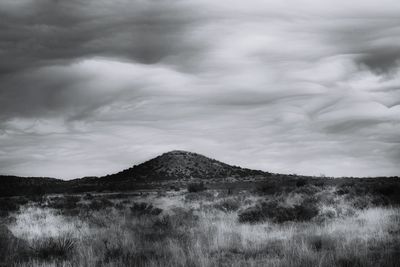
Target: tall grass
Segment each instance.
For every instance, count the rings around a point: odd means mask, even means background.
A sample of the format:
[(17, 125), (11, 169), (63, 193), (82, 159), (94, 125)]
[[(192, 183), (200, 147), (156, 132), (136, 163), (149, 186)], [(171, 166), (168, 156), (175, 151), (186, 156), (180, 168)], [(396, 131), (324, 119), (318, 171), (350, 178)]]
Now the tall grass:
[[(16, 213), (14, 222), (9, 224), (9, 228), (15, 236), (27, 241), (32, 250), (31, 255), (24, 261), (11, 263), (16, 266), (277, 266), (398, 266), (400, 235), (400, 209), (395, 207), (368, 207), (347, 212), (352, 206), (352, 202), (334, 194), (334, 190), (328, 189), (322, 194), (315, 193), (318, 200), (319, 214), (307, 221), (294, 219), (279, 223), (268, 217), (261, 221), (253, 223), (244, 223), (239, 220), (239, 214), (259, 203), (260, 196), (248, 196), (248, 193), (229, 197), (224, 196), (219, 199), (217, 191), (208, 194), (198, 193), (207, 197), (195, 197), (185, 198), (185, 193), (177, 192), (171, 195), (147, 198), (148, 204), (144, 204), (135, 199), (121, 201), (114, 200), (100, 208), (90, 209), (90, 203), (97, 198), (84, 200), (79, 213), (72, 216), (52, 207), (54, 205), (42, 206), (32, 204), (24, 206)], [(293, 207), (302, 202), (304, 197), (300, 191), (283, 196), (269, 196), (279, 202), (278, 206)], [(332, 211), (331, 216), (326, 216), (327, 210)], [(168, 198), (168, 204), (163, 203)]]

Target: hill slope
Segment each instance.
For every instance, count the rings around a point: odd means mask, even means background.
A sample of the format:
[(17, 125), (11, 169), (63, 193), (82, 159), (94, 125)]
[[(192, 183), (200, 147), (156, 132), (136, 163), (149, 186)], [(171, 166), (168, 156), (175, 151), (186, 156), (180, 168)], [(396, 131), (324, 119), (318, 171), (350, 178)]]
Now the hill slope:
[(111, 181), (117, 181), (130, 179), (141, 180), (174, 180), (194, 178), (206, 179), (215, 178), (237, 177), (241, 177), (259, 175), (264, 175), (267, 173), (260, 171), (247, 169), (229, 165), (224, 163), (204, 156), (199, 154), (180, 150), (175, 150), (163, 154), (139, 165), (134, 166), (121, 172), (103, 177), (100, 179)]
[[(103, 192), (124, 191), (153, 188), (164, 185), (164, 181), (175, 183), (175, 181), (181, 182), (184, 179), (196, 178), (201, 179), (211, 179), (216, 177), (209, 184), (225, 186), (225, 183), (231, 182), (217, 179), (232, 177), (239, 178), (234, 182), (245, 183), (252, 188), (258, 183), (260, 188), (266, 192), (265, 189), (274, 191), (277, 186), (297, 186), (299, 178), (309, 181), (320, 185), (326, 184), (343, 186), (343, 184), (350, 183), (359, 185), (364, 187), (365, 192), (370, 192), (381, 191), (385, 194), (397, 194), (399, 186), (399, 177), (379, 177), (379, 179), (369, 178), (342, 178), (330, 179), (323, 177), (318, 177), (278, 174), (271, 174), (271, 173), (232, 166), (216, 160), (208, 158), (200, 154), (183, 151), (171, 151), (138, 165), (132, 167), (118, 173), (100, 177), (85, 177), (68, 181), (51, 178), (33, 177), (21, 177), (0, 175), (0, 197), (23, 195), (38, 195), (56, 193), (62, 193)], [(261, 179), (257, 181), (254, 179), (240, 179), (241, 177), (246, 178), (253, 178), (256, 176)], [(183, 181), (182, 185), (190, 181)]]
[(55, 192), (63, 192), (67, 183), (69, 182), (53, 178), (41, 177), (22, 177), (6, 175), (0, 175), (0, 197), (4, 196), (25, 195), (36, 195), (48, 192), (54, 193)]
[(247, 169), (229, 165), (213, 159), (208, 158), (200, 154), (177, 150), (165, 153), (148, 161), (125, 170), (118, 173), (100, 177), (85, 177), (67, 181), (51, 178), (29, 177), (5, 176), (0, 176), (0, 197), (4, 196), (27, 195), (36, 195), (54, 193), (75, 193), (92, 191), (135, 190), (139, 184), (148, 184), (154, 181), (174, 180), (178, 180), (194, 178), (205, 179), (235, 177), (246, 177), (260, 175), (267, 175), (268, 173), (260, 171)]

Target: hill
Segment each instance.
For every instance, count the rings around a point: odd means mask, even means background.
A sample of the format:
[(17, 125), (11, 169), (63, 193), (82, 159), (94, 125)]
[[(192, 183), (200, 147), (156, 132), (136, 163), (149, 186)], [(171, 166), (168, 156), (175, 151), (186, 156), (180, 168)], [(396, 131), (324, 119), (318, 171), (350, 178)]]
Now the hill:
[(139, 181), (164, 180), (177, 180), (195, 178), (203, 179), (252, 176), (261, 175), (266, 175), (267, 173), (262, 171), (246, 169), (236, 166), (232, 166), (196, 153), (178, 150), (170, 151), (150, 160), (115, 174), (105, 176), (101, 178), (102, 180), (113, 181), (118, 181), (132, 179)]
[(53, 178), (43, 177), (23, 177), (4, 175), (0, 175), (0, 196), (28, 195), (38, 195), (43, 194), (49, 192), (63, 192), (68, 182), (63, 180)]
[(73, 193), (93, 191), (105, 191), (134, 190), (140, 188), (146, 188), (154, 182), (177, 180), (184, 180), (192, 178), (203, 179), (235, 177), (233, 178), (263, 176), (269, 175), (268, 173), (261, 171), (232, 166), (199, 154), (185, 151), (175, 150), (163, 154), (145, 162), (117, 173), (100, 177), (85, 177), (66, 181), (53, 178), (32, 177), (0, 176), (0, 196), (31, 195), (36, 195), (52, 193)]
[(359, 191), (368, 192), (382, 191), (397, 192), (400, 182), (399, 177), (359, 178), (336, 178), (316, 177), (295, 175), (275, 174), (233, 166), (199, 154), (185, 151), (175, 150), (163, 154), (145, 162), (117, 173), (99, 177), (85, 177), (67, 181), (53, 178), (37, 177), (0, 176), (0, 197), (23, 195), (38, 195), (56, 193), (78, 193), (95, 191), (100, 192), (125, 191), (143, 189), (158, 189), (162, 190), (171, 186), (183, 188), (194, 179), (207, 180), (207, 187), (214, 188), (240, 187), (245, 188), (259, 188), (263, 191), (273, 193), (279, 188), (291, 187), (303, 184), (310, 183), (320, 186), (331, 184), (339, 185), (352, 183), (357, 185)]

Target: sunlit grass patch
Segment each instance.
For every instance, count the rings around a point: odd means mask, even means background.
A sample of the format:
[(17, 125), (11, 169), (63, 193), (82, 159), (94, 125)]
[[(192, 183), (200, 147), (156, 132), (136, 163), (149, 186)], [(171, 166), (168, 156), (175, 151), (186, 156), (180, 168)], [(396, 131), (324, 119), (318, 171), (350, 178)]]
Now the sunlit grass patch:
[[(17, 266), (202, 266), (375, 266), (396, 266), (400, 237), (400, 212), (398, 207), (377, 207), (372, 205), (362, 209), (356, 209), (345, 197), (336, 194), (333, 188), (323, 188), (307, 185), (297, 186), (295, 192), (284, 192), (276, 195), (222, 194), (214, 190), (191, 193), (174, 192), (161, 195), (151, 194), (142, 198), (135, 196), (130, 197), (115, 195), (109, 199), (106, 195), (94, 195), (74, 198), (70, 207), (79, 211), (76, 215), (59, 211), (66, 208), (64, 204), (58, 207), (48, 205), (28, 203), (14, 213), (15, 219), (7, 225), (15, 237), (25, 241), (32, 249), (25, 260), (17, 263)], [(258, 204), (264, 218), (250, 223), (239, 220), (242, 214)], [(311, 209), (311, 216), (307, 217), (303, 214), (307, 209)], [(66, 200), (60, 195), (60, 204)]]

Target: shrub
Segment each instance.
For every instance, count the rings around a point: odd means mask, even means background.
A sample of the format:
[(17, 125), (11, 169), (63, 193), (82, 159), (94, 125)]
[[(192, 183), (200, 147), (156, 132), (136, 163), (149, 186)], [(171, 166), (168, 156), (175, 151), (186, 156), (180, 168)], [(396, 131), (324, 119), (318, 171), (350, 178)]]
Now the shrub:
[(29, 200), (27, 198), (23, 197), (14, 197), (12, 198), (0, 198), (0, 217), (5, 217), (9, 215), (9, 213), (15, 212), (19, 210), (20, 206), (27, 204)]
[(213, 205), (214, 207), (215, 208), (226, 212), (230, 212), (238, 210), (240, 207), (240, 202), (236, 199), (228, 198), (230, 199), (224, 199)]
[(29, 250), (27, 243), (21, 239), (15, 237), (9, 229), (4, 225), (0, 224), (0, 266), (12, 266), (7, 264), (7, 263), (16, 259), (20, 260), (28, 256)]
[(215, 198), (215, 196), (213, 192), (207, 191), (203, 191), (201, 192), (193, 193), (189, 193), (185, 194), (185, 202), (198, 201), (213, 201)]
[(176, 191), (180, 191), (180, 188), (178, 186), (172, 185), (170, 186), (170, 190)]
[(341, 267), (359, 267), (366, 266), (359, 256), (355, 255), (346, 255), (346, 256), (338, 258), (336, 261), (336, 266)]
[(47, 206), (51, 208), (63, 210), (68, 210), (77, 208), (78, 204), (79, 200), (80, 202), (80, 197), (76, 196), (65, 196), (61, 197), (58, 197), (52, 198), (49, 202)]
[(308, 221), (317, 216), (319, 211), (314, 198), (307, 198), (300, 203), (292, 206), (288, 206), (284, 205), (277, 200), (273, 200), (265, 202), (260, 203), (241, 212), (238, 216), (239, 222), (244, 223), (254, 223), (264, 221), (268, 219), (272, 220), (273, 222), (280, 223), (288, 221)]
[(336, 245), (336, 243), (335, 239), (331, 236), (327, 235), (323, 235), (319, 234), (320, 235), (310, 235), (306, 236), (306, 240), (308, 244), (312, 249), (316, 251), (327, 250), (334, 250)]
[(158, 232), (162, 234), (167, 234), (171, 236), (174, 235), (183, 238), (185, 237), (189, 229), (193, 229), (196, 225), (198, 221), (199, 217), (196, 215), (192, 209), (188, 210), (181, 208), (176, 208), (172, 210), (172, 214), (165, 215), (156, 219), (153, 224), (152, 228), (152, 232)]
[(198, 192), (206, 190), (206, 188), (203, 182), (199, 183), (190, 183), (187, 188), (188, 192), (194, 193), (192, 192)]
[(107, 247), (106, 245), (105, 249), (104, 258), (104, 262), (109, 263), (113, 263), (111, 262), (117, 259), (125, 257), (124, 256), (124, 251), (122, 247)]
[(29, 199), (29, 201), (40, 204), (42, 205), (46, 200), (47, 198), (45, 196), (41, 195), (27, 195), (29, 196), (25, 196)]
[(88, 206), (89, 209), (92, 210), (98, 211), (99, 210), (104, 209), (108, 207), (112, 207), (114, 205), (113, 202), (112, 202), (106, 198), (102, 197), (104, 198), (96, 199), (92, 200), (92, 201)]
[(72, 253), (75, 247), (75, 240), (68, 236), (63, 236), (55, 238), (52, 237), (37, 241), (35, 248), (34, 247), (36, 257), (41, 259), (45, 259), (66, 258)]
[(371, 206), (372, 202), (372, 200), (370, 196), (366, 195), (367, 196), (355, 197), (351, 200), (351, 203), (354, 208), (362, 210), (367, 208)]
[(145, 215), (159, 215), (163, 210), (159, 208), (154, 207), (152, 204), (149, 204), (144, 202), (140, 202), (138, 203), (133, 203), (132, 207), (130, 207), (132, 213), (137, 216), (139, 217)]
[(92, 194), (88, 193), (87, 192), (83, 198), (85, 200), (92, 200), (94, 197)]
[(382, 184), (374, 186), (376, 187), (374, 191), (378, 194), (384, 195), (385, 196), (389, 196), (398, 193), (400, 193), (400, 189), (399, 185), (395, 184), (394, 185), (388, 184)]
[(315, 194), (321, 191), (321, 188), (318, 187), (314, 185), (310, 184), (307, 184), (302, 186), (298, 188), (297, 188), (294, 190), (292, 192), (300, 194), (304, 194), (310, 196)]
[(256, 206), (255, 207), (251, 207), (246, 209), (238, 214), (238, 218), (239, 222), (244, 223), (255, 223), (263, 221), (267, 218), (266, 217), (261, 208)]
[(316, 221), (321, 223), (324, 222), (334, 219), (337, 217), (338, 217), (338, 213), (336, 209), (334, 207), (328, 206), (322, 206), (322, 209), (320, 209), (319, 214), (315, 217)]
[(129, 199), (125, 199), (123, 200), (119, 203), (126, 204), (130, 204), (131, 202), (131, 200)]
[(125, 199), (129, 198), (129, 194), (123, 193), (115, 193), (117, 194), (112, 194), (107, 197), (110, 199)]
[(313, 198), (306, 198), (300, 205), (296, 205), (294, 208), (295, 220), (300, 221), (306, 221), (310, 220), (316, 216), (318, 215), (319, 210), (317, 206), (316, 200)]
[(275, 194), (281, 191), (282, 190), (282, 186), (278, 183), (274, 181), (270, 181), (272, 182), (265, 183), (261, 185), (258, 189), (259, 192), (266, 194)]
[(347, 186), (343, 186), (339, 188), (338, 187), (336, 191), (338, 195), (344, 195), (349, 193), (351, 189), (352, 188), (350, 188)]
[(307, 184), (307, 180), (305, 179), (298, 179), (296, 182), (296, 187), (301, 187), (306, 185)]
[(125, 209), (125, 205), (121, 202), (120, 202), (116, 204), (115, 207), (116, 209), (121, 210)]
[(132, 266), (132, 265), (135, 260), (135, 255), (131, 252), (133, 251), (126, 250), (123, 246), (121, 242), (114, 243), (110, 243), (106, 240), (103, 241), (105, 250), (104, 253), (104, 262), (112, 265), (109, 266), (113, 266), (115, 265), (114, 261), (116, 261), (119, 263), (123, 263), (123, 266)]
[(391, 204), (391, 199), (386, 196), (374, 196), (371, 201), (372, 205), (377, 206), (387, 206)]
[(15, 203), (16, 202), (11, 199), (7, 198), (3, 198), (5, 199), (0, 199), (0, 217), (4, 217), (8, 216), (10, 212), (13, 212), (19, 210), (19, 205)]

